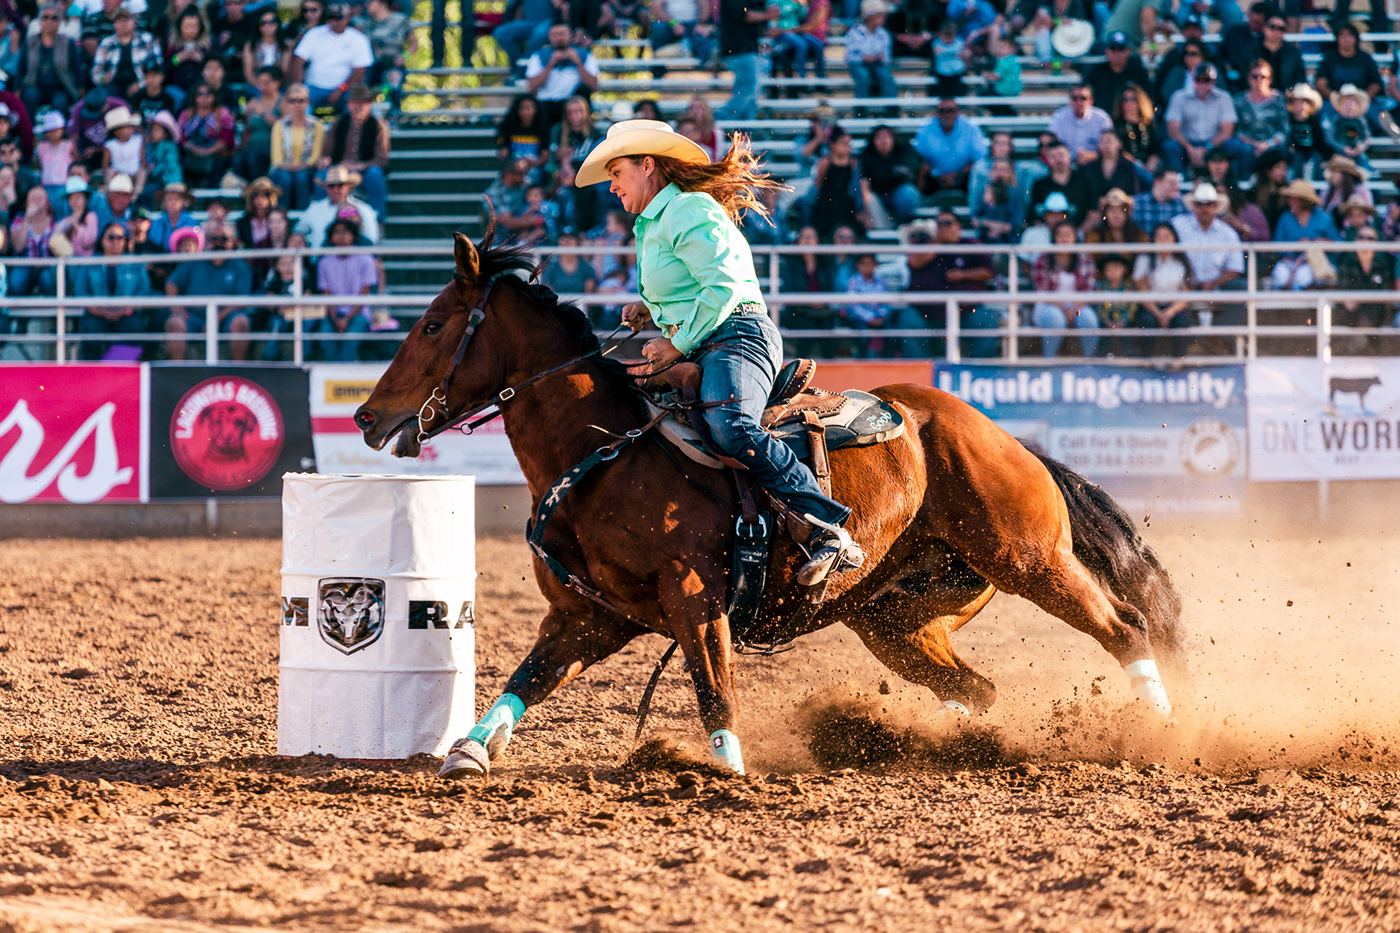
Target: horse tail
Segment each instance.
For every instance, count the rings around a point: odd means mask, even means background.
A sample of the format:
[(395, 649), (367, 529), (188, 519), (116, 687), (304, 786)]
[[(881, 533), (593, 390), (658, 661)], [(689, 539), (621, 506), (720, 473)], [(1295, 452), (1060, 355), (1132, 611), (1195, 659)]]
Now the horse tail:
[(1181, 682), (1189, 679), (1181, 628), (1181, 598), (1168, 573), (1150, 546), (1144, 541), (1130, 516), (1104, 489), (1031, 445), (1026, 445), (1047, 468), (1065, 500), (1069, 514), (1074, 554), (1104, 588), (1139, 611), (1146, 620), (1149, 640), (1156, 660)]

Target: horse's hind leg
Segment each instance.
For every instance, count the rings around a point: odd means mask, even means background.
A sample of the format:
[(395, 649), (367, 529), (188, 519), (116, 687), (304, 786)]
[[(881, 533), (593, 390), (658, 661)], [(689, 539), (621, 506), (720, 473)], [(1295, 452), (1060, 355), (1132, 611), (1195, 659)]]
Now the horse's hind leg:
[(894, 627), (883, 621), (892, 618), (919, 618), (914, 613), (922, 608), (927, 616), (927, 600), (920, 600), (906, 607), (886, 604), (872, 617), (848, 621), (848, 625), (877, 659), (903, 680), (930, 689), (942, 703), (945, 710), (969, 715), (985, 711), (995, 701), (996, 691), (991, 682), (968, 667), (952, 648), (950, 635), (982, 609), (995, 593), (995, 587), (986, 586), (984, 590), (960, 607), (940, 614), (924, 625), (913, 629)]
[(542, 621), (535, 645), (510, 678), (502, 695), (465, 737), (455, 742), (438, 774), (444, 778), (485, 777), (489, 772), (490, 760), (501, 756), (526, 708), (538, 703), (593, 664), (615, 653), (644, 630), (636, 626), (586, 614), (568, 615), (552, 607)]
[(1024, 597), (1046, 611), (1094, 638), (1122, 666), (1130, 681), (1134, 697), (1143, 700), (1165, 718), (1170, 718), (1171, 708), (1149, 646), (1146, 620), (1136, 608), (1105, 591), (1076, 557), (1065, 547), (1052, 550), (1039, 567), (1028, 567), (1022, 572), (1005, 568), (977, 568), (1001, 588)]

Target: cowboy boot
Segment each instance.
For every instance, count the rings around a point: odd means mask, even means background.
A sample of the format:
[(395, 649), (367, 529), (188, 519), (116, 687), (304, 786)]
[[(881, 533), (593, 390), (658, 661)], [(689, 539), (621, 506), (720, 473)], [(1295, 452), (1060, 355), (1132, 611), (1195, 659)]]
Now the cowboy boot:
[(821, 521), (810, 514), (803, 516), (815, 529), (805, 549), (810, 559), (797, 572), (797, 582), (804, 586), (812, 586), (823, 582), (830, 574), (858, 568), (864, 564), (865, 555), (843, 527)]

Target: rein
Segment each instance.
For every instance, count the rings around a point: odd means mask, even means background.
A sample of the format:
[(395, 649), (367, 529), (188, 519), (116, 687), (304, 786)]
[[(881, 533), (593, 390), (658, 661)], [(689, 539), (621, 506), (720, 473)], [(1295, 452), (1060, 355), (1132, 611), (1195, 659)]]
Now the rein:
[[(463, 361), (469, 344), (485, 317), (485, 309), (497, 281), (509, 273), (498, 273), (489, 279), (481, 300), (470, 312), (467, 326), (441, 383), (421, 405), (418, 415), (418, 443), (421, 444), (454, 428), (460, 428), (463, 434), (470, 435), (478, 427), (500, 416), (500, 406), (513, 398), (522, 390), (547, 377), (596, 356), (607, 356), (616, 346), (604, 350), (600, 347), (531, 376), (513, 386), (508, 386), (485, 401), (445, 421), (441, 426), (425, 430), (422, 426), (447, 413), (447, 394), (456, 369)], [(620, 324), (602, 342), (607, 343), (625, 326)], [(474, 416), (493, 407), (498, 410), (486, 416), (472, 420)]]

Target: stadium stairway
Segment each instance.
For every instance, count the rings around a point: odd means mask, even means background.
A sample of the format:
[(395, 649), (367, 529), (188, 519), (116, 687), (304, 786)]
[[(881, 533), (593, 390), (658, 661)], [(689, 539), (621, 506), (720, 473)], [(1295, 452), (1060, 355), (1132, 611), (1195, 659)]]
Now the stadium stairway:
[[(476, 124), (401, 126), (394, 127), (385, 236), (397, 246), (419, 241), (439, 247), (457, 230), (476, 238), (482, 234), (481, 209), (485, 190), (497, 175), (498, 165), (494, 147), (495, 129), (490, 123)], [(451, 270), (451, 259), (389, 256), (383, 259), (387, 287), (394, 293), (435, 293), (442, 288)]]

